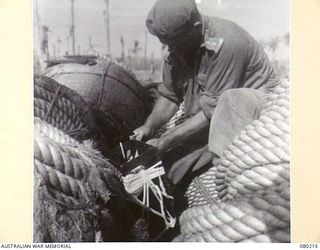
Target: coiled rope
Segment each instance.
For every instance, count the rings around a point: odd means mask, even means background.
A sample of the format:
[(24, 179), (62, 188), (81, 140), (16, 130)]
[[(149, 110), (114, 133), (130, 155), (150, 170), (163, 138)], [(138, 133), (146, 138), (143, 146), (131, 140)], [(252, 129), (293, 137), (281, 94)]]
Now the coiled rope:
[[(216, 170), (216, 166), (213, 166), (207, 171), (196, 177), (194, 179), (189, 186), (185, 194), (187, 198), (188, 202), (188, 206), (191, 207), (206, 205), (209, 203), (215, 203), (215, 202), (218, 198), (218, 192), (216, 188), (216, 182), (215, 184), (216, 176), (215, 178)], [(206, 198), (209, 197), (211, 198)]]
[(289, 146), (289, 94), (289, 83), (284, 81), (281, 85), (275, 88), (273, 94), (270, 95), (270, 99), (266, 102), (258, 120), (253, 121), (253, 123), (245, 127), (224, 152), (224, 156), (217, 168), (216, 179), (217, 190), (219, 191), (219, 197), (225, 200), (234, 198), (238, 192), (242, 193), (246, 191), (251, 192), (261, 188), (266, 188), (270, 186), (276, 185), (284, 181), (289, 181), (289, 163), (290, 159)]
[[(123, 186), (121, 173), (115, 168), (98, 152), (92, 148), (89, 142), (79, 143), (61, 131), (46, 122), (36, 118), (36, 128), (34, 136), (34, 153), (35, 181), (39, 184), (35, 186), (35, 195), (38, 199), (35, 204), (35, 241), (79, 241), (110, 240), (115, 241), (132, 239), (131, 231), (134, 220), (128, 206), (128, 196)], [(49, 130), (49, 136), (44, 132)], [(82, 234), (89, 233), (88, 237)]]
[[(96, 199), (97, 195), (107, 203), (110, 198), (111, 190), (117, 194), (124, 196), (125, 191), (122, 187), (120, 172), (116, 169), (96, 151), (86, 145), (78, 143), (67, 135), (43, 121), (36, 120), (34, 144), (34, 161), (36, 172), (42, 179), (45, 184), (57, 200), (68, 205), (78, 205), (82, 202), (87, 203)], [(108, 176), (109, 183), (104, 183), (103, 177)], [(51, 131), (51, 136), (44, 135), (44, 131)], [(43, 128), (40, 131), (36, 128)], [(53, 137), (52, 132), (56, 132)]]
[[(49, 241), (64, 241), (68, 242), (75, 241), (126, 241), (140, 238), (139, 234), (132, 231), (136, 219), (128, 203), (129, 198), (123, 186), (121, 173), (105, 158), (96, 149), (96, 143), (100, 146), (101, 133), (97, 128), (90, 109), (78, 94), (50, 79), (45, 77), (35, 78), (34, 160), (35, 172), (35, 219), (34, 241), (44, 242)], [(141, 229), (141, 234), (145, 233), (145, 229)]]
[[(268, 190), (260, 194), (258, 193), (248, 198), (244, 196), (228, 203), (224, 202), (217, 204), (200, 206), (187, 209), (180, 217), (181, 233), (180, 240), (185, 241), (199, 241), (222, 242), (235, 242), (245, 240), (263, 234), (267, 234), (272, 231), (288, 228), (290, 223), (289, 188), (289, 184), (282, 184), (279, 189)], [(280, 239), (280, 243), (288, 240), (288, 236)]]
[(79, 142), (71, 137), (66, 135), (64, 132), (53, 126), (37, 117), (34, 117), (34, 129), (35, 133), (38, 133), (46, 136), (52, 140), (61, 144), (72, 145), (79, 145)]
[(284, 82), (275, 88), (269, 99), (265, 104), (258, 120), (245, 127), (224, 152), (220, 163), (216, 165), (192, 181), (186, 193), (191, 208), (184, 211), (180, 218), (181, 234), (174, 241), (202, 241), (225, 242), (290, 242), (290, 230), (289, 159), (289, 82)]
[(34, 78), (34, 116), (46, 121), (67, 134), (78, 140), (83, 140), (91, 137), (96, 132), (95, 130), (96, 126), (92, 114), (84, 100), (76, 93), (70, 89), (57, 83), (57, 82), (49, 78), (42, 76)]

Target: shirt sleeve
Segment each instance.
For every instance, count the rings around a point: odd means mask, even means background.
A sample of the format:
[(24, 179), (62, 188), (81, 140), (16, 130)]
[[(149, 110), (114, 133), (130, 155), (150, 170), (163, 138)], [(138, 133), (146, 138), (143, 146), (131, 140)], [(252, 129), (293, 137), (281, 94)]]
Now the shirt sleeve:
[(182, 89), (180, 89), (178, 84), (177, 83), (179, 80), (177, 74), (178, 74), (177, 69), (175, 72), (172, 65), (172, 64), (166, 60), (165, 60), (163, 64), (162, 72), (163, 76), (163, 81), (159, 86), (159, 92), (162, 96), (179, 105), (183, 100), (183, 93)]
[[(240, 88), (246, 73), (246, 69), (248, 62), (248, 44), (244, 40), (237, 38), (226, 38), (219, 52), (211, 57), (210, 57), (208, 65), (206, 69), (205, 89), (200, 95), (199, 100), (200, 106), (203, 111), (209, 120), (211, 118), (212, 114), (217, 104), (218, 99), (221, 94), (226, 90), (236, 88)], [(206, 52), (210, 54), (210, 51)]]

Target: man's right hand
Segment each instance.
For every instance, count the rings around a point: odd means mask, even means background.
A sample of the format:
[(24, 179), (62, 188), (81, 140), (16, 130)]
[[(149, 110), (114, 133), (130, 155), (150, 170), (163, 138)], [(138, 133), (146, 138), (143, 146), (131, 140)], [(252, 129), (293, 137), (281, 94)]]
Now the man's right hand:
[(174, 114), (178, 109), (178, 105), (177, 104), (162, 96), (160, 96), (157, 100), (150, 115), (148, 117), (146, 121), (142, 126), (138, 128), (133, 131), (134, 135), (130, 136), (130, 139), (133, 139), (141, 141), (145, 141), (151, 138), (155, 132), (157, 128), (158, 128), (164, 125)]
[(153, 131), (149, 126), (143, 125), (142, 126), (138, 128), (133, 131), (134, 134), (130, 136), (131, 141), (132, 139), (140, 141), (144, 141), (150, 139), (153, 133)]

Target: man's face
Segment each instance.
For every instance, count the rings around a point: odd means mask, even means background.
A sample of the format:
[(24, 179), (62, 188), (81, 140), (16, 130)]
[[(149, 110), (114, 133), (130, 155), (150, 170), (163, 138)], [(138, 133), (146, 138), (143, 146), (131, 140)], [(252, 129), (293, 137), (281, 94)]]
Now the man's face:
[(182, 55), (194, 52), (198, 49), (201, 43), (202, 36), (201, 29), (202, 28), (196, 27), (192, 27), (189, 32), (186, 33), (180, 36), (169, 39), (163, 39), (159, 38), (160, 41), (164, 44), (168, 45), (169, 51), (172, 52)]

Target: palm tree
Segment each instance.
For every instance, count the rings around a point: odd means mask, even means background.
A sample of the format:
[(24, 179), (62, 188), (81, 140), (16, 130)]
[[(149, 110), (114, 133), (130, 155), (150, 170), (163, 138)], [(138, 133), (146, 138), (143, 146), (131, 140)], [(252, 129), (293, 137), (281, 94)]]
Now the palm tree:
[(59, 58), (60, 56), (60, 46), (62, 43), (62, 41), (59, 36), (57, 39), (57, 54)]
[(288, 32), (284, 35), (284, 39), (285, 45), (289, 45), (290, 43), (290, 33)]
[(279, 37), (275, 37), (273, 38), (269, 41), (268, 46), (274, 58), (273, 58), (275, 61), (276, 53), (277, 49), (279, 48), (279, 44), (280, 40)]
[(134, 40), (134, 45), (132, 51), (133, 54), (137, 55), (138, 54), (141, 49), (142, 51), (142, 48), (140, 46), (140, 42), (138, 40)]
[(121, 57), (124, 62), (125, 55), (125, 51), (124, 53), (125, 49), (125, 44), (123, 36), (121, 35), (120, 39), (121, 47)]
[(264, 40), (260, 39), (262, 40), (259, 40), (259, 44), (261, 45), (263, 49), (266, 49), (268, 45), (268, 43)]
[(138, 63), (138, 54), (142, 49), (140, 46), (140, 42), (138, 40), (134, 40), (134, 44), (132, 49), (131, 51), (134, 56), (135, 60), (134, 59), (135, 63)]

